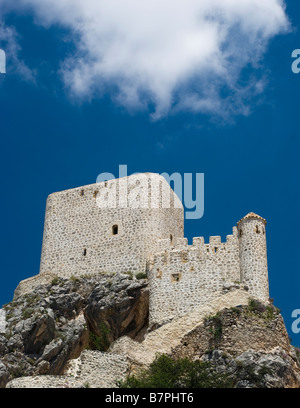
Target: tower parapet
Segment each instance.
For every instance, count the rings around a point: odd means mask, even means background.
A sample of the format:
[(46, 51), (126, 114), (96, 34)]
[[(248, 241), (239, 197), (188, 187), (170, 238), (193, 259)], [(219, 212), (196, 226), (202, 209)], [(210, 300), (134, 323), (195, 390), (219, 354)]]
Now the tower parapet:
[(266, 220), (254, 213), (252, 211), (238, 222), (239, 249), (240, 257), (241, 279), (249, 288), (250, 294), (263, 301), (268, 301), (269, 297), (268, 271), (267, 258), (266, 231)]
[(221, 236), (211, 236), (206, 244), (203, 237), (194, 237), (192, 245), (188, 245), (187, 240), (182, 238), (176, 238), (172, 244), (169, 240), (161, 240), (158, 245), (159, 251), (152, 257), (148, 273), (150, 288), (149, 322), (152, 327), (176, 316), (184, 314), (195, 308), (206, 304), (228, 291), (240, 286), (248, 291), (252, 296), (265, 302), (269, 300), (269, 295), (265, 229), (266, 221), (261, 217), (253, 213), (249, 214), (238, 222), (237, 226), (233, 227), (233, 233), (226, 236), (226, 242), (222, 242)]

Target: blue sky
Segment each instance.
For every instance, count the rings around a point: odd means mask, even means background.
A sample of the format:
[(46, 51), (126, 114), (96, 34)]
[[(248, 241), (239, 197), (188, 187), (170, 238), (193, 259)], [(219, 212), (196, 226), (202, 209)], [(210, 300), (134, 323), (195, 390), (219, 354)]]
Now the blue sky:
[[(189, 33), (189, 43), (206, 35), (211, 41), (209, 50), (205, 51), (205, 43), (185, 54), (185, 45), (177, 43), (187, 28), (183, 25), (179, 33), (168, 28), (176, 40), (178, 53), (166, 55), (166, 66), (160, 63), (168, 48), (169, 32), (162, 35), (164, 47), (157, 53), (155, 33), (148, 33), (143, 38), (153, 45), (145, 48), (145, 58), (149, 56), (149, 66), (144, 66), (144, 59), (133, 54), (132, 66), (124, 68), (126, 59), (119, 49), (121, 61), (110, 59), (109, 50), (120, 45), (99, 31), (97, 39), (109, 38), (108, 47), (94, 49), (87, 25), (85, 33), (75, 13), (72, 21), (67, 9), (56, 10), (56, 0), (46, 0), (52, 7), (47, 15), (35, 0), (31, 0), (28, 8), (23, 0), (16, 0), (17, 7), (0, 7), (0, 45), (7, 53), (7, 73), (0, 75), (1, 173), (2, 189), (1, 268), (0, 305), (10, 301), (19, 281), (38, 273), (41, 249), (46, 198), (52, 192), (94, 183), (100, 172), (111, 172), (117, 175), (119, 164), (127, 164), (129, 172), (205, 173), (205, 211), (202, 219), (185, 221), (185, 234), (191, 242), (193, 236), (221, 235), (223, 240), (240, 218), (252, 210), (268, 220), (267, 233), (270, 293), (281, 310), (294, 345), (300, 345), (300, 336), (291, 332), (291, 312), (300, 308), (299, 246), (300, 206), (299, 178), (300, 172), (300, 147), (298, 127), (300, 75), (293, 74), (291, 52), (300, 46), (300, 5), (291, 0), (287, 1), (286, 14), (292, 26), (287, 28), (278, 13), (270, 14), (280, 2), (271, 0), (266, 2), (270, 7), (268, 23), (262, 19), (266, 10), (261, 10), (262, 26), (248, 28), (250, 24), (243, 9), (232, 24), (232, 9), (221, 11), (228, 14), (226, 26), (209, 26), (207, 33)], [(124, 46), (129, 54), (136, 46), (133, 29)], [(224, 42), (215, 41), (217, 31), (224, 36)], [(209, 53), (214, 46), (220, 53)], [(109, 26), (108, 31), (113, 32), (114, 26)], [(125, 33), (128, 27), (123, 20)], [(262, 27), (266, 30), (261, 39)], [(98, 62), (108, 62), (105, 67)]]

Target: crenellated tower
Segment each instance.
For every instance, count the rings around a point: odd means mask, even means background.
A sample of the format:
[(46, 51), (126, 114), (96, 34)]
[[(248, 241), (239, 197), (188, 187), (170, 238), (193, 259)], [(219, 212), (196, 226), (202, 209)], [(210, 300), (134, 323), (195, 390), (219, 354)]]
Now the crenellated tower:
[(268, 271), (267, 258), (266, 231), (266, 220), (260, 216), (252, 212), (248, 214), (238, 222), (238, 233), (239, 245), (240, 263), (241, 281), (248, 286), (250, 294), (263, 301), (268, 301), (269, 297)]

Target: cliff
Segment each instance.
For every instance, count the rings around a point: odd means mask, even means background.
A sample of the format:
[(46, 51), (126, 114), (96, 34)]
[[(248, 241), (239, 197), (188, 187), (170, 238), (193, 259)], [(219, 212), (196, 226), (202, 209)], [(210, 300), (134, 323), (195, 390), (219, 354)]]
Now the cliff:
[(129, 274), (99, 274), (93, 276), (67, 279), (54, 278), (51, 283), (38, 286), (30, 293), (20, 295), (4, 307), (6, 314), (6, 330), (0, 337), (0, 387), (20, 388), (45, 387), (79, 388), (84, 387), (114, 387), (131, 375), (139, 376), (142, 369), (150, 368), (157, 352), (163, 353), (174, 359), (187, 358), (191, 361), (207, 362), (213, 372), (229, 375), (234, 387), (298, 388), (300, 384), (300, 369), (298, 357), (290, 343), (281, 314), (272, 304), (262, 303), (251, 298), (246, 290), (235, 287), (214, 301), (149, 331), (148, 326), (149, 296), (147, 279), (137, 279)]
[(148, 315), (148, 293), (146, 280), (133, 280), (131, 276), (126, 274), (99, 274), (94, 276), (66, 279), (54, 278), (50, 284), (37, 286), (32, 292), (20, 296), (3, 307), (6, 312), (6, 332), (0, 335), (0, 387), (4, 387), (12, 379), (26, 376), (51, 375), (62, 375), (66, 369), (69, 360), (77, 358), (83, 350), (106, 350), (111, 343), (120, 336), (127, 335), (138, 339), (143, 337), (143, 328), (147, 325)]

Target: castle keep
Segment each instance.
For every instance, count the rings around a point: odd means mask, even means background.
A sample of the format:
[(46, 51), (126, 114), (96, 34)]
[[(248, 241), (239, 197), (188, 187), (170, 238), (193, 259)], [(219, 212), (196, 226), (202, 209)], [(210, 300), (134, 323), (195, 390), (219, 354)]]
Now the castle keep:
[(201, 236), (194, 238), (191, 246), (184, 237), (184, 211), (181, 202), (163, 177), (157, 174), (146, 173), (77, 188), (52, 194), (47, 199), (40, 274), (20, 283), (18, 290), (23, 292), (53, 276), (67, 277), (109, 272), (118, 273), (147, 273), (150, 291), (149, 320), (150, 327), (156, 326), (173, 318), (184, 314), (199, 306), (207, 304), (225, 293), (238, 287), (244, 288), (252, 296), (267, 303), (269, 297), (266, 239), (266, 220), (251, 212), (238, 222), (231, 235), (227, 235), (226, 242), (221, 242), (221, 236), (211, 236), (206, 244)]

